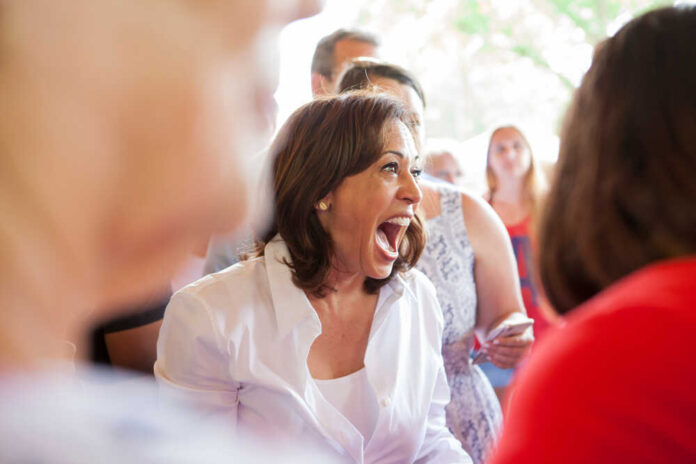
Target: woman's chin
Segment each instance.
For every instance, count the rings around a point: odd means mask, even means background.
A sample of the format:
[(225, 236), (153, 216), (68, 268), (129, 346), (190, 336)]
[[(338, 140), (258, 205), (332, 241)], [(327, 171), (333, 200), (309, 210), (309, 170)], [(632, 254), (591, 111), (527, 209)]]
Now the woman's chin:
[(373, 272), (368, 273), (368, 277), (378, 280), (382, 280), (388, 278), (391, 274), (393, 268), (393, 264), (388, 266), (375, 266)]

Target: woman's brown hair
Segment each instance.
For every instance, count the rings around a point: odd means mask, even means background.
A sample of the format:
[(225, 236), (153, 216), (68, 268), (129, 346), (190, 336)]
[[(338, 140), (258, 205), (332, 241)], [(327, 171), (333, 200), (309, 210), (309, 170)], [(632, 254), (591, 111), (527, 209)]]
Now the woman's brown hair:
[(562, 134), (557, 176), (550, 191), (540, 224), (540, 274), (549, 299), (558, 312), (565, 313), (622, 277), (652, 262), (696, 253), (696, 82), (696, 7), (678, 7), (658, 9), (631, 21), (614, 36), (597, 46), (591, 67), (576, 93), (566, 118)]
[[(288, 248), (291, 258), (286, 264), (291, 268), (295, 285), (313, 295), (321, 297), (331, 288), (325, 283), (332, 264), (333, 251), (331, 238), (323, 228), (316, 214), (315, 206), (318, 201), (334, 190), (348, 177), (364, 171), (381, 156), (384, 140), (384, 128), (392, 121), (405, 121), (405, 111), (399, 101), (386, 96), (360, 92), (352, 92), (334, 97), (317, 99), (301, 107), (288, 119), (271, 147), (271, 155), (275, 157), (273, 168), (275, 203), (274, 219), (270, 230), (257, 245), (257, 254), (263, 254), (263, 248), (276, 234), (280, 234)], [(399, 250), (399, 255), (388, 278), (379, 280), (367, 278), (364, 285), (367, 292), (375, 293), (397, 273), (415, 265), (423, 250), (425, 239), (422, 223), (416, 216), (408, 228)]]

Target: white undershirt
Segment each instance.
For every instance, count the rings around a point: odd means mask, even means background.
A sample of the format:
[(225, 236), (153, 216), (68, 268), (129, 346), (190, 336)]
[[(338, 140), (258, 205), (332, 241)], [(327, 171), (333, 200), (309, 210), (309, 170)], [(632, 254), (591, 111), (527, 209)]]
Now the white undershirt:
[(376, 425), (379, 407), (377, 398), (367, 379), (366, 368), (361, 369), (344, 377), (327, 380), (314, 379), (323, 396), (351, 422), (362, 435), (366, 444), (372, 435)]

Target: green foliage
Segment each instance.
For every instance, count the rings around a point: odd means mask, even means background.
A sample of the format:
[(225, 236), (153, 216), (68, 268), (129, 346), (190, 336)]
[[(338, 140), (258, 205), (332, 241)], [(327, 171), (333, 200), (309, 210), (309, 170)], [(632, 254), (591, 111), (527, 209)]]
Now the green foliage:
[(428, 132), (434, 136), (451, 136), (463, 139), (474, 136), (496, 120), (517, 120), (542, 124), (557, 130), (573, 91), (589, 62), (593, 47), (629, 19), (651, 9), (672, 3), (668, 0), (459, 0), (363, 0), (362, 11), (370, 13), (360, 15), (360, 23), (387, 36), (393, 30), (404, 33), (398, 26), (405, 18), (412, 26), (415, 46), (397, 48), (398, 62), (406, 65), (420, 78), (425, 86), (433, 116), (428, 120)]
[(538, 49), (528, 45), (518, 44), (511, 47), (511, 51), (521, 57), (530, 59), (534, 64), (536, 66), (552, 73), (556, 75), (564, 86), (571, 91), (575, 88), (572, 82), (567, 77), (553, 69), (543, 57)]
[(454, 25), (455, 29), (462, 33), (469, 35), (482, 34), (488, 33), (490, 29), (491, 18), (487, 14), (483, 14), (480, 7), (482, 3), (475, 0), (462, 0), (459, 4), (458, 12), (454, 20)]

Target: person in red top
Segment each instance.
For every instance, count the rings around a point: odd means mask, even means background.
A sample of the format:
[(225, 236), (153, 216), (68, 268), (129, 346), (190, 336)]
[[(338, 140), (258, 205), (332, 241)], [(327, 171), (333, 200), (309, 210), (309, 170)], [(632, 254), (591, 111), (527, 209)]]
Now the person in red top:
[(540, 340), (551, 326), (558, 322), (546, 303), (539, 283), (534, 256), (534, 250), (535, 246), (532, 241), (531, 224), (531, 216), (528, 215), (518, 222), (513, 224), (505, 224), (516, 259), (523, 301), (528, 316), (534, 319), (534, 329), (535, 339)]
[[(491, 133), (486, 160), (486, 176), (488, 188), (486, 199), (502, 220), (507, 230), (515, 256), (523, 302), (528, 316), (534, 320), (534, 337), (538, 340), (544, 337), (545, 331), (559, 320), (548, 307), (541, 288), (534, 258), (536, 246), (532, 239), (533, 235), (531, 225), (535, 223), (546, 188), (546, 182), (534, 159), (530, 145), (523, 133), (515, 125), (499, 126)], [(480, 366), (491, 382), (502, 406), (506, 409), (510, 394), (508, 388), (516, 369), (502, 369), (490, 363), (485, 363)]]
[(528, 316), (535, 320), (534, 327), (535, 338), (539, 340), (550, 326), (557, 321), (545, 302), (537, 274), (534, 255), (537, 243), (533, 243), (532, 225), (536, 220), (546, 189), (546, 181), (533, 156), (530, 144), (525, 136), (517, 127), (510, 125), (496, 128), (492, 133), (489, 142), (486, 163), (486, 176), (488, 188), (487, 199), (505, 225), (511, 240), (518, 266), (518, 272), (524, 303)]
[(696, 329), (696, 187), (696, 34), (696, 6), (657, 9), (631, 21), (614, 36), (598, 46), (592, 64), (574, 98), (564, 125), (557, 175), (540, 222), (540, 275), (547, 297), (557, 311), (568, 314), (565, 326), (552, 329), (536, 348), (515, 382), (515, 400), (509, 408), (500, 442), (491, 462), (495, 464), (522, 463), (635, 463), (696, 462), (696, 376), (693, 372), (696, 349), (693, 339)]

